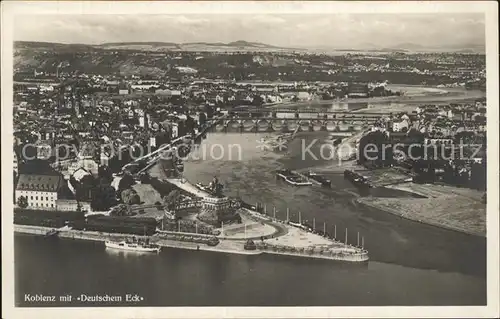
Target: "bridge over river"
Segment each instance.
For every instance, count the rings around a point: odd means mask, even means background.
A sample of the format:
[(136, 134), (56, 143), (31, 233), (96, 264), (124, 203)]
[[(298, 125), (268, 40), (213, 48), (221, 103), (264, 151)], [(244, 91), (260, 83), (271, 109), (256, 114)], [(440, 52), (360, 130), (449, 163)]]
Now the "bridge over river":
[(359, 131), (373, 124), (378, 121), (383, 117), (390, 117), (392, 113), (353, 112), (340, 110), (334, 111), (317, 108), (299, 109), (251, 108), (235, 108), (227, 110), (227, 117), (217, 123), (213, 129), (217, 132), (250, 132), (254, 133), (259, 132), (292, 132), (298, 129), (299, 132), (327, 131), (330, 132), (354, 132)]
[(354, 112), (351, 110), (329, 110), (322, 108), (307, 108), (303, 109), (283, 108), (233, 108), (227, 110), (229, 115), (239, 115), (253, 116), (251, 115), (278, 118), (292, 118), (315, 117), (322, 117), (335, 118), (341, 116), (354, 116), (378, 118), (385, 116), (395, 115), (398, 113), (386, 112), (364, 112)]
[(374, 118), (348, 117), (335, 119), (315, 118), (286, 119), (263, 117), (259, 118), (239, 117), (234, 117), (221, 120), (210, 130), (217, 132), (233, 132), (246, 133), (269, 132), (280, 132), (285, 133), (297, 131), (300, 132), (326, 131), (331, 132), (347, 132), (351, 133), (360, 131), (369, 126), (374, 124), (378, 119)]

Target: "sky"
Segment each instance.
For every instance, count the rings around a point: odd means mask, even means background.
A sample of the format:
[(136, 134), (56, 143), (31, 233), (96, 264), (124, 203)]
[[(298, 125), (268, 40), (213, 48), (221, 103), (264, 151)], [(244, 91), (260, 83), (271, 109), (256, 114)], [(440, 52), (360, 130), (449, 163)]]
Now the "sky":
[(459, 47), (467, 45), (485, 45), (485, 23), (483, 14), (432, 14), (307, 14), (260, 15), (217, 15), (213, 14), (195, 15), (47, 15), (17, 16), (14, 22), (14, 40), (69, 43), (100, 44), (114, 42), (143, 42), (147, 41), (185, 43), (192, 42), (229, 42), (241, 40), (286, 47), (318, 47), (349, 48), (375, 44), (382, 47), (391, 47), (403, 43), (413, 43), (427, 47)]

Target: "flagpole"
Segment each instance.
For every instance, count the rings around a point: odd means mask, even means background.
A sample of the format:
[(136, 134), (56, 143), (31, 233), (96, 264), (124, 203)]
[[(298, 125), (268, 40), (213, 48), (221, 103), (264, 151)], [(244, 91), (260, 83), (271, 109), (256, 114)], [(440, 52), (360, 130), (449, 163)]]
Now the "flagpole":
[(313, 233), (315, 230), (315, 218), (313, 218)]
[(345, 246), (347, 246), (347, 235), (348, 231), (346, 227), (345, 238)]
[(336, 241), (336, 233), (337, 233), (336, 229), (336, 225), (334, 225), (334, 238)]
[(359, 232), (357, 232), (357, 247), (359, 247)]

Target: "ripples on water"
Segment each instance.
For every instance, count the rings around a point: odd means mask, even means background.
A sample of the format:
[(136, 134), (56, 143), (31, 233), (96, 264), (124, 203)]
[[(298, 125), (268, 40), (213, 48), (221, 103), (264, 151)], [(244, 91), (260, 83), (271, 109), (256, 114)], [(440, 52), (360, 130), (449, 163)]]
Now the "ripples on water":
[(259, 150), (256, 141), (266, 134), (211, 134), (202, 144), (209, 145), (241, 144), (242, 160), (190, 160), (185, 164), (186, 178), (192, 182), (209, 182), (215, 174), (225, 186), (225, 192), (232, 196), (240, 195), (245, 201), (266, 203), (270, 213), (275, 206), (279, 218), (286, 219), (286, 207), (290, 208), (290, 218), (297, 220), (299, 210), (303, 220), (315, 218), (317, 227), (322, 229), (324, 221), (331, 234), (337, 224), (337, 238), (344, 238), (344, 229), (348, 228), (349, 242), (355, 244), (358, 231), (365, 239), (365, 246), (370, 252), (370, 263), (362, 265), (279, 256), (246, 256), (172, 249), (165, 249), (158, 255), (138, 255), (107, 251), (101, 243), (66, 240), (47, 241), (39, 237), (16, 235), (15, 246), (16, 276), (16, 297), (21, 306), (24, 293), (71, 294), (89, 293), (138, 293), (146, 299), (141, 305), (156, 306), (181, 306), (204, 305), (208, 306), (309, 305), (472, 305), (484, 304), (486, 299), (485, 260), (485, 240), (483, 239), (412, 222), (380, 211), (363, 209), (353, 203), (352, 186), (344, 180), (342, 174), (330, 174), (333, 184), (331, 190), (318, 187), (293, 187), (275, 179), (274, 170), (282, 167), (293, 168), (313, 167), (324, 163), (303, 161), (297, 157), (297, 141), (283, 154)]
[[(269, 213), (276, 206), (278, 218), (286, 219), (286, 208), (290, 208), (290, 218), (298, 220), (299, 210), (303, 219), (316, 220), (316, 225), (322, 225), (325, 221), (330, 232), (336, 224), (341, 239), (347, 227), (349, 242), (356, 244), (358, 230), (365, 239), (365, 244), (369, 251), (371, 259), (419, 268), (453, 271), (476, 275), (484, 278), (486, 270), (486, 240), (482, 238), (463, 234), (413, 222), (378, 210), (359, 207), (354, 204), (352, 192), (357, 192), (350, 183), (344, 180), (342, 173), (326, 174), (332, 181), (332, 190), (316, 187), (294, 187), (275, 179), (274, 171), (279, 168), (301, 169), (311, 167), (323, 166), (332, 162), (323, 160), (301, 159), (301, 145), (308, 145), (314, 139), (322, 140), (328, 137), (326, 133), (303, 134), (298, 136), (296, 140), (292, 142), (287, 151), (282, 154), (259, 150), (257, 141), (267, 134), (220, 134), (211, 134), (203, 143), (209, 145), (218, 144), (223, 145), (238, 143), (242, 151), (242, 161), (218, 161), (209, 159), (196, 163), (186, 162), (186, 178), (194, 182), (209, 182), (215, 174), (225, 186), (225, 193), (231, 196), (241, 196), (243, 200), (251, 203), (260, 202), (267, 204)], [(412, 196), (405, 193), (378, 189), (375, 196)], [(313, 154), (319, 154), (319, 142), (312, 149)]]
[[(145, 299), (140, 306), (308, 306), (405, 305), (472, 305), (485, 304), (484, 282), (473, 277), (456, 273), (443, 273), (433, 270), (423, 270), (376, 262), (356, 264), (269, 255), (251, 256), (173, 249), (164, 249), (159, 255), (112, 252), (105, 249), (103, 244), (76, 240), (64, 240), (44, 241), (37, 237), (26, 235), (16, 235), (15, 245), (16, 271), (16, 302), (18, 306), (69, 306), (63, 303), (47, 304), (30, 304), (23, 302), (25, 293), (62, 296), (70, 293), (75, 298), (81, 294), (90, 295), (123, 295), (127, 293), (136, 293)], [(125, 302), (119, 303), (99, 304), (74, 302), (70, 306), (131, 306)]]

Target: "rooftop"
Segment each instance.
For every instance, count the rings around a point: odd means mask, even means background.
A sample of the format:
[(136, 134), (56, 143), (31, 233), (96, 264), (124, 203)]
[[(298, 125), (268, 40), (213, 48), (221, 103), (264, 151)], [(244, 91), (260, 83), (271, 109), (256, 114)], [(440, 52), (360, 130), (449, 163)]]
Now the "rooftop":
[(62, 184), (62, 177), (59, 175), (51, 175), (29, 174), (20, 174), (16, 190), (44, 191), (49, 192), (57, 192)]

